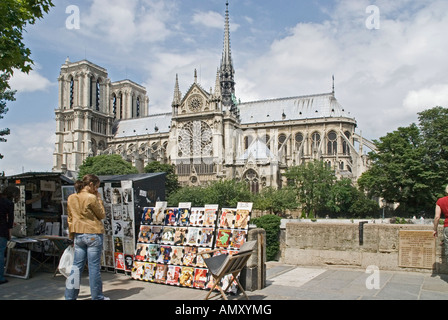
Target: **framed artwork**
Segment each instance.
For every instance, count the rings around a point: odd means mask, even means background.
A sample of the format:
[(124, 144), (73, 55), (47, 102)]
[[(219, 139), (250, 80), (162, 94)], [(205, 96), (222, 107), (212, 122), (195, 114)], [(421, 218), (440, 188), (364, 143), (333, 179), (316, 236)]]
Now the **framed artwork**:
[(233, 228), (234, 226), (234, 222), (236, 213), (236, 209), (229, 209), (224, 208), (222, 211), (219, 221), (219, 227), (222, 228)]
[(71, 194), (75, 193), (75, 189), (74, 186), (62, 186), (62, 201), (67, 202), (68, 198)]
[(10, 248), (9, 247), (7, 255), (7, 260), (5, 272), (5, 275), (25, 279), (29, 279), (30, 264), (31, 252), (30, 250)]

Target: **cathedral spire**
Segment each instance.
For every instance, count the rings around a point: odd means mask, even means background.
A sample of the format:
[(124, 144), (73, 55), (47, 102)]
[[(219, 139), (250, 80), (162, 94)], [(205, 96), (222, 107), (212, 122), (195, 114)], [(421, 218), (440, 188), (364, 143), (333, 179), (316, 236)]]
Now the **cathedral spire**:
[(232, 112), (236, 109), (233, 99), (235, 91), (235, 86), (234, 77), (235, 71), (233, 65), (231, 54), (230, 41), (230, 34), (229, 11), (229, 4), (228, 0), (226, 2), (225, 28), (224, 37), (224, 45), (221, 63), (220, 70), (220, 80), (222, 99), (223, 106), (229, 107)]
[(175, 85), (174, 93), (172, 105), (175, 106), (181, 105), (180, 104), (182, 98), (182, 95), (179, 88), (178, 75), (179, 74), (176, 74), (176, 78)]

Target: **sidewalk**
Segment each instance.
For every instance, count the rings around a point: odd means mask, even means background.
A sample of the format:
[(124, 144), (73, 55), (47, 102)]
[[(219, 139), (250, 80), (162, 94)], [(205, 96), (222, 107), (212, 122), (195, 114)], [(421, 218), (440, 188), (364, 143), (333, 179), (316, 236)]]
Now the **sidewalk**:
[[(271, 261), (267, 266), (267, 286), (263, 289), (247, 293), (251, 300), (448, 300), (448, 275), (434, 275), (429, 272), (425, 273), (401, 271), (380, 271), (376, 274), (361, 269), (334, 267), (302, 267), (286, 265)], [(208, 292), (201, 290), (157, 284), (133, 280), (127, 275), (102, 272), (103, 292), (113, 300), (203, 300)], [(28, 280), (8, 277), (9, 282), (0, 286), (0, 300), (64, 300), (65, 278), (61, 275), (54, 277), (52, 273), (46, 272), (38, 272)], [(83, 276), (81, 284), (80, 300), (90, 300), (90, 290), (87, 276)], [(245, 298), (240, 294), (229, 298), (233, 300)]]

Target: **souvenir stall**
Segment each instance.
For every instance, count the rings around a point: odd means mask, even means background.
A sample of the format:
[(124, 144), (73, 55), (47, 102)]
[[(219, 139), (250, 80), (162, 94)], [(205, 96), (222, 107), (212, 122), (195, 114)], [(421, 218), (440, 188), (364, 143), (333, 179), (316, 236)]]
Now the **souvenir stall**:
[(143, 208), (148, 206), (155, 205), (156, 202), (165, 200), (165, 173), (147, 173), (145, 174), (115, 175), (113, 176), (100, 176), (101, 186), (100, 191), (102, 194), (106, 215), (104, 221), (105, 232), (103, 248), (102, 264), (103, 270), (108, 271), (130, 273), (132, 268), (135, 250), (136, 238), (142, 215)]
[[(6, 275), (28, 278), (30, 274), (45, 266), (45, 262), (54, 257), (54, 262), (66, 246), (67, 239), (64, 230), (63, 188), (73, 188), (74, 182), (60, 173), (46, 173), (30, 172), (2, 178), (1, 182), (3, 186), (17, 186), (20, 191), (19, 201), (15, 203), (14, 218), (15, 225), (12, 231), (11, 245), (8, 251), (6, 270)], [(32, 271), (31, 267), (32, 263), (36, 266)]]
[[(222, 249), (218, 254), (235, 254), (246, 240), (252, 207), (252, 203), (238, 203), (237, 208), (223, 209), (219, 215), (218, 205), (207, 205), (197, 208), (191, 207), (191, 203), (181, 203), (176, 207), (167, 207), (166, 202), (157, 202), (154, 207), (147, 207), (143, 210), (131, 277), (136, 280), (140, 280), (163, 284), (181, 286), (200, 289), (210, 289), (213, 284), (204, 262), (199, 253), (217, 248)], [(230, 281), (228, 277), (223, 281)]]

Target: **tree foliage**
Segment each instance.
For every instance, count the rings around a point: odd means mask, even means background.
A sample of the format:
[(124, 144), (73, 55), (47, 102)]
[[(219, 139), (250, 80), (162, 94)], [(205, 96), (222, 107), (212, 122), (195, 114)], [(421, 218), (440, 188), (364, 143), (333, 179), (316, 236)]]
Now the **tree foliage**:
[(376, 141), (377, 152), (369, 153), (372, 163), (371, 168), (358, 179), (359, 186), (373, 196), (383, 197), (389, 202), (400, 203), (398, 213), (415, 214), (422, 212), (432, 212), (436, 199), (443, 194), (444, 187), (448, 182), (448, 111), (441, 106), (419, 113), (419, 125), (413, 124), (407, 127), (401, 127)]
[(329, 168), (321, 161), (312, 161), (301, 165), (288, 168), (284, 175), (288, 180), (288, 184), (296, 191), (298, 200), (301, 205), (303, 215), (307, 217), (317, 217), (318, 213), (325, 210), (326, 202), (331, 191), (331, 187), (336, 180), (334, 172), (331, 168)]
[(14, 69), (27, 73), (32, 69), (33, 60), (31, 58), (31, 51), (23, 42), (23, 35), (26, 25), (31, 25), (35, 24), (37, 20), (42, 18), (53, 6), (52, 0), (2, 0), (0, 3), (0, 72), (5, 73), (8, 77), (13, 75)]
[(266, 251), (267, 261), (271, 261), (276, 259), (279, 251), (280, 251), (280, 246), (279, 237), (280, 231), (281, 217), (274, 215), (266, 215), (261, 217), (252, 219), (251, 223), (255, 224), (259, 228), (263, 228), (266, 232), (266, 245), (267, 243)]
[(130, 163), (126, 161), (119, 155), (100, 155), (93, 157), (89, 157), (85, 159), (79, 169), (78, 177), (81, 179), (84, 175), (88, 174), (103, 175), (114, 175), (137, 174), (138, 170)]
[[(9, 109), (6, 106), (7, 101), (15, 101), (15, 91), (11, 91), (8, 81), (13, 74), (15, 69), (27, 73), (32, 69), (33, 60), (31, 58), (31, 50), (27, 48), (23, 42), (23, 35), (26, 25), (31, 25), (43, 17), (45, 13), (48, 13), (53, 4), (51, 0), (1, 0), (0, 3), (0, 119), (2, 119)], [(3, 137), (10, 134), (10, 128), (0, 129), (0, 143), (8, 141)], [(0, 154), (0, 160), (4, 156)]]
[(264, 211), (269, 211), (270, 214), (275, 214), (284, 215), (285, 211), (295, 209), (299, 206), (298, 205), (295, 189), (289, 187), (280, 189), (278, 190), (272, 187), (268, 187), (263, 189), (260, 193), (254, 196), (254, 208)]

